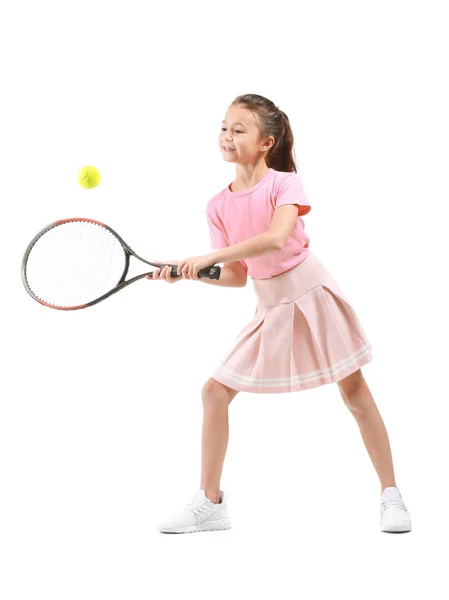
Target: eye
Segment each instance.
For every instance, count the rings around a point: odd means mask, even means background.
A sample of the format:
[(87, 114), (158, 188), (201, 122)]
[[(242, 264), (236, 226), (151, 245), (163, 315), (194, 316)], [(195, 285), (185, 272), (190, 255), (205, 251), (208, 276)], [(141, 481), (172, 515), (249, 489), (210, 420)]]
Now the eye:
[[(243, 133), (243, 131), (239, 130), (235, 130), (236, 133)], [(221, 129), (222, 131), (227, 128), (222, 127)]]

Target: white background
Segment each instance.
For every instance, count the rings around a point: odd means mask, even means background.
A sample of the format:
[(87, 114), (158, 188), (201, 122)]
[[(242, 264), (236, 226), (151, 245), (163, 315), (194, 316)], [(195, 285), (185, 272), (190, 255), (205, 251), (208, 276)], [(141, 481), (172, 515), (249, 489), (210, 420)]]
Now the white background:
[[(5, 600), (191, 598), (396, 598), (410, 595), (448, 598), (448, 589), (442, 570), (448, 532), (447, 505), (447, 256), (446, 238), (448, 141), (447, 28), (443, 2), (189, 2), (64, 2), (8, 0), (0, 10), (1, 98), (0, 158), (2, 292), (2, 383), (0, 433), (0, 596)], [(156, 524), (180, 510), (199, 487), (202, 416), (201, 388), (255, 311), (255, 295), (250, 278), (245, 288), (222, 288), (188, 280), (173, 285), (142, 280), (94, 307), (69, 313), (48, 309), (31, 300), (21, 284), (20, 269), (24, 248), (40, 228), (57, 219), (82, 215), (110, 224), (142, 257), (170, 260), (211, 252), (204, 209), (209, 198), (235, 179), (235, 165), (224, 163), (217, 145), (221, 122), (231, 101), (242, 93), (257, 93), (272, 99), (291, 119), (299, 169), (313, 210), (304, 218), (312, 249), (348, 295), (372, 344), (374, 359), (362, 369), (390, 435), (397, 484), (412, 516), (413, 531), (403, 536), (379, 532), (380, 485), (352, 415), (343, 404), (336, 383), (293, 394), (238, 394), (230, 407), (230, 436), (221, 487), (229, 493), (231, 531), (173, 536), (158, 533)], [(78, 168), (93, 164), (101, 171), (101, 185), (87, 192), (76, 183)]]

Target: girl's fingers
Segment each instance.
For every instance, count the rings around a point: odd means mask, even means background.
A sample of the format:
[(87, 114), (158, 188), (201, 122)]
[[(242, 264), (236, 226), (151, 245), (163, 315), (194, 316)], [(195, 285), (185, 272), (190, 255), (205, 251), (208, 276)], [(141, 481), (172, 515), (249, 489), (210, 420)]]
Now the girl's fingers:
[(151, 275), (146, 276), (146, 278), (156, 280), (164, 280), (169, 283), (173, 283), (179, 279), (171, 276), (171, 267), (167, 265), (162, 268), (155, 268)]
[(165, 278), (168, 283), (173, 283), (173, 279), (171, 275), (171, 268), (172, 267), (168, 266), (166, 267), (165, 268)]

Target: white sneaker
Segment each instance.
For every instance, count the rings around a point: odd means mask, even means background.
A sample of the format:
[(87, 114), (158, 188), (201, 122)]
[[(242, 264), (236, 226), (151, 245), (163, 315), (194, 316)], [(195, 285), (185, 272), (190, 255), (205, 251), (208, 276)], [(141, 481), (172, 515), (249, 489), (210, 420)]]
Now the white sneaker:
[(210, 501), (206, 496), (204, 490), (200, 488), (195, 494), (192, 499), (179, 514), (163, 522), (158, 526), (158, 530), (165, 533), (186, 533), (206, 531), (230, 529), (231, 525), (228, 514), (227, 507), (227, 498), (222, 490), (220, 493), (220, 502), (216, 504)]
[(381, 506), (380, 510), (381, 514), (381, 531), (390, 532), (404, 532), (412, 530), (411, 519), (407, 509), (398, 488), (394, 487), (388, 487), (381, 493)]

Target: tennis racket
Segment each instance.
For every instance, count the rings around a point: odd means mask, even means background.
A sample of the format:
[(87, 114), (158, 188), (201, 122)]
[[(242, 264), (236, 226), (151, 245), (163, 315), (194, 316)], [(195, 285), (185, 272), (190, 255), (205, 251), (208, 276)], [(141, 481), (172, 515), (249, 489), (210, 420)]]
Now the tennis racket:
[[(42, 305), (59, 310), (75, 310), (92, 306), (105, 299), (136, 281), (152, 274), (152, 270), (147, 270), (143, 273), (126, 280), (132, 256), (146, 264), (156, 268), (162, 268), (166, 265), (145, 260), (136, 254), (124, 240), (110, 227), (98, 221), (86, 218), (72, 218), (54, 222), (43, 229), (35, 236), (26, 249), (22, 263), (22, 281), (28, 293)], [(220, 279), (221, 267), (211, 266), (198, 272), (199, 278)], [(183, 277), (177, 274), (177, 265), (171, 265), (171, 277)]]

